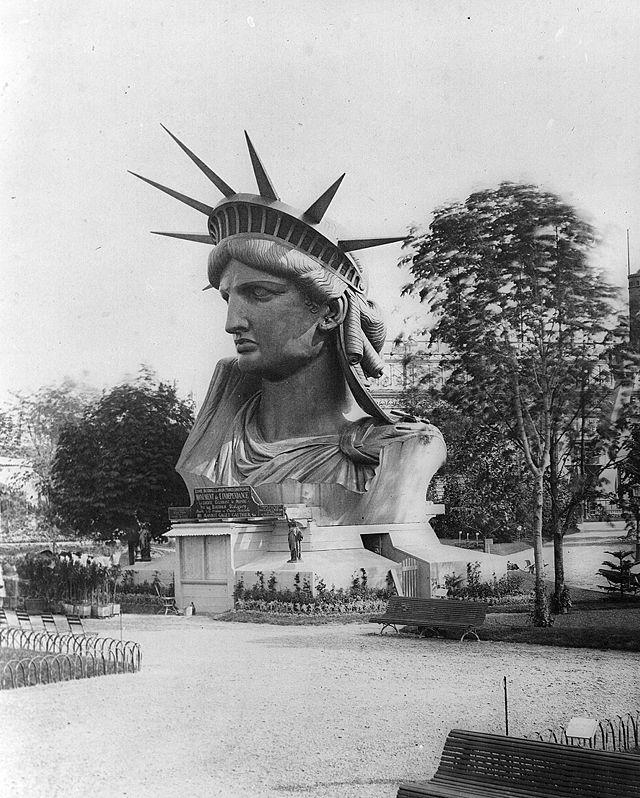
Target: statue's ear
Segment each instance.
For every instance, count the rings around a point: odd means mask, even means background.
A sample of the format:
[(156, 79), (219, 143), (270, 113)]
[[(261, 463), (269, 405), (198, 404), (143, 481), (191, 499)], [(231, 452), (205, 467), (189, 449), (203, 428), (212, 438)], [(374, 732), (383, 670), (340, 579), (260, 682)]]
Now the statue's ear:
[(340, 297), (329, 302), (321, 318), (318, 323), (318, 327), (322, 330), (327, 332), (337, 328), (342, 324), (346, 316), (347, 308), (347, 302), (345, 297)]

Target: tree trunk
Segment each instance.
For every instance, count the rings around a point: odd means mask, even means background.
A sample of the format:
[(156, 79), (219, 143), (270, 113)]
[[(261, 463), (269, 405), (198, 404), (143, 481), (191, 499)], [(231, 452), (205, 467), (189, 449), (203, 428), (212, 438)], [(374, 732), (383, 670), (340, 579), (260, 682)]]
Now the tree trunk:
[(568, 610), (564, 602), (563, 595), (565, 591), (564, 569), (563, 548), (563, 537), (562, 530), (558, 521), (557, 527), (554, 526), (553, 536), (554, 554), (554, 595), (553, 599), (554, 611), (558, 614), (565, 614)]
[(551, 522), (553, 537), (554, 565), (554, 582), (553, 609), (555, 613), (563, 614), (567, 612), (566, 603), (562, 597), (565, 591), (564, 574), (563, 543), (563, 529), (561, 521), (558, 493), (559, 475), (557, 441), (552, 437), (550, 451), (549, 474), (549, 485), (551, 504)]
[(533, 542), (535, 570), (535, 589), (534, 626), (549, 626), (551, 622), (547, 597), (544, 580), (543, 541), (542, 537), (543, 515), (544, 469), (539, 469), (534, 484), (534, 537)]

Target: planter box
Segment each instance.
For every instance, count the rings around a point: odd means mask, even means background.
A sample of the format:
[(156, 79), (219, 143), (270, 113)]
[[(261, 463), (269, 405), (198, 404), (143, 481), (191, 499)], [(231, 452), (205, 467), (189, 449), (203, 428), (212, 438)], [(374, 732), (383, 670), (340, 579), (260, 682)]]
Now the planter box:
[(25, 598), (25, 610), (30, 614), (34, 614), (36, 615), (41, 614), (46, 611), (46, 603), (45, 599), (39, 598)]
[(75, 605), (69, 603), (63, 602), (62, 607), (64, 614), (69, 615), (75, 614)]
[(96, 618), (105, 618), (113, 616), (113, 604), (92, 604), (91, 607), (91, 617)]
[(112, 605), (113, 609), (113, 615), (120, 615), (121, 613), (121, 607), (119, 603), (115, 603)]
[(91, 616), (91, 603), (86, 604), (82, 603), (73, 605), (73, 613), (81, 617), (87, 618)]

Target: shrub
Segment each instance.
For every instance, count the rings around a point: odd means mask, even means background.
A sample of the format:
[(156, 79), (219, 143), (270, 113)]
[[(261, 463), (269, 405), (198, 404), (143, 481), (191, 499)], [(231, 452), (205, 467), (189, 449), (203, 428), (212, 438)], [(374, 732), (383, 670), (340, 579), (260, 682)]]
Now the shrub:
[(619, 551), (611, 552), (607, 551), (606, 553), (615, 558), (615, 561), (604, 561), (602, 564), (607, 567), (597, 572), (608, 580), (608, 585), (599, 587), (604, 590), (610, 593), (613, 597), (622, 598), (628, 593), (635, 593), (640, 587), (640, 577), (632, 574), (630, 570), (635, 561), (633, 551)]
[(481, 581), (480, 568), (480, 562), (467, 563), (467, 579), (465, 584), (462, 577), (453, 573), (445, 576), (444, 581), (448, 596), (455, 598), (483, 600), (492, 603), (517, 596), (523, 596), (522, 584), (523, 576), (519, 571), (508, 571), (498, 579), (494, 573), (491, 580), (485, 582)]
[(116, 593), (116, 602), (122, 604), (149, 605), (159, 606), (159, 607), (163, 606), (162, 599), (155, 594), (133, 593)]

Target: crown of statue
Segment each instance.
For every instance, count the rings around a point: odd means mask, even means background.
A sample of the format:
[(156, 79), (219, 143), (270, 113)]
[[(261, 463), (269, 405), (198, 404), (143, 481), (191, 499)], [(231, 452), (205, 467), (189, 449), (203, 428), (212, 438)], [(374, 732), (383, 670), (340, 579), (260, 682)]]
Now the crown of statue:
[(133, 172), (131, 174), (208, 216), (208, 234), (151, 231), (155, 234), (213, 245), (230, 238), (251, 235), (272, 239), (304, 252), (338, 277), (360, 295), (366, 292), (366, 283), (362, 268), (349, 253), (358, 250), (404, 240), (404, 236), (397, 237), (338, 240), (324, 216), (345, 175), (340, 177), (303, 212), (282, 203), (246, 131), (245, 136), (259, 191), (258, 195), (236, 192), (163, 125), (163, 128), (225, 197), (213, 207), (185, 195)]

